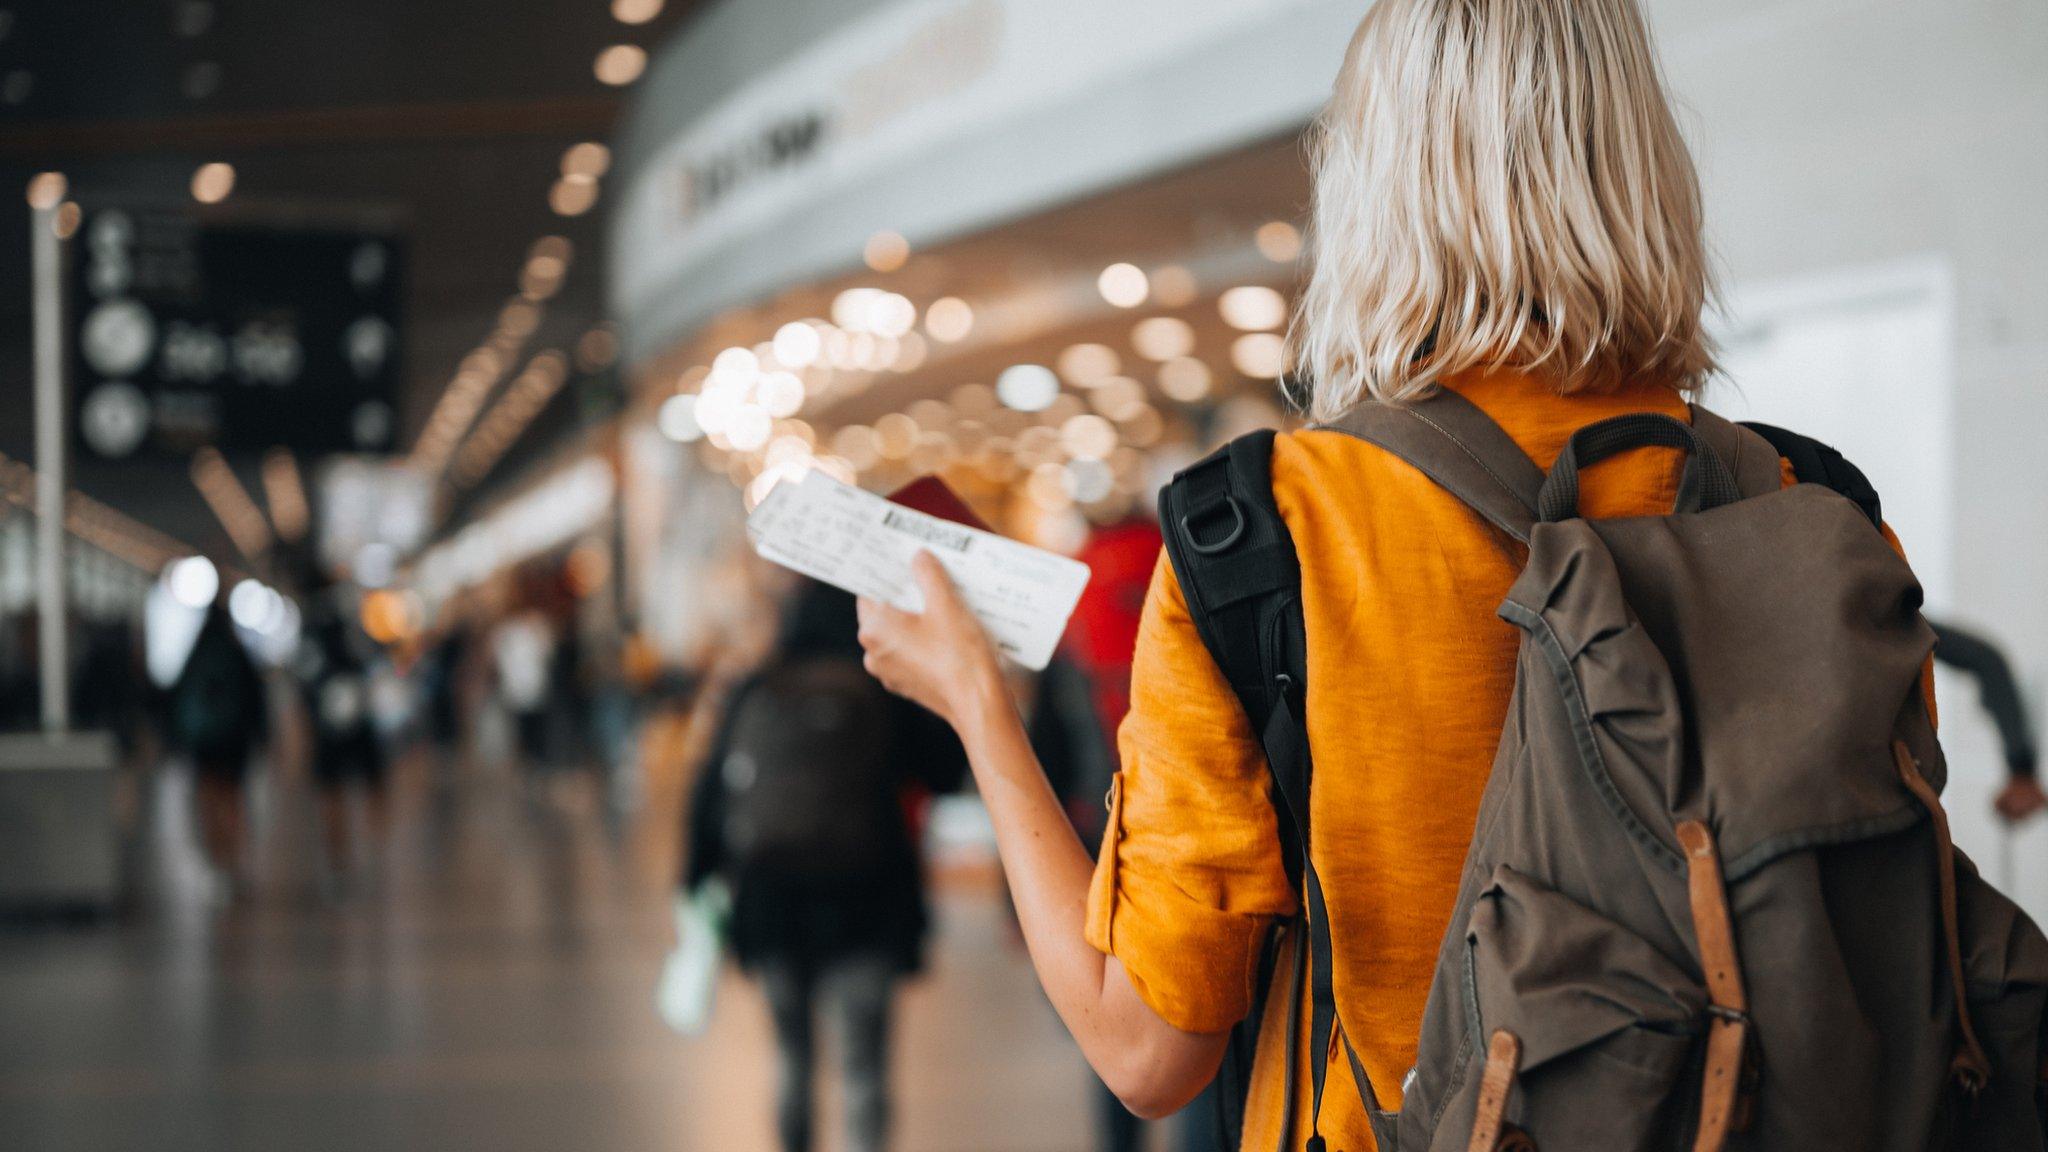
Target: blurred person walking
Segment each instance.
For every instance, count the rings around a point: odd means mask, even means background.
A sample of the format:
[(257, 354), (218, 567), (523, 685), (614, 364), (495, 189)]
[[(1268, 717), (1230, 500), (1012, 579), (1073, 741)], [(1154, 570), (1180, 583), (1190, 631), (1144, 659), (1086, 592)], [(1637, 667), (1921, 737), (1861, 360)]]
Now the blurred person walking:
[(194, 771), (197, 812), (204, 848), (215, 870), (237, 893), (245, 889), (248, 880), (241, 861), (246, 834), (244, 792), (249, 761), (256, 747), (267, 739), (270, 729), (268, 704), (262, 676), (238, 635), (226, 607), (218, 601), (208, 607), (183, 668), (168, 692), (168, 728), (172, 743), (191, 757)]
[(528, 607), (500, 622), (491, 638), (498, 698), (513, 721), (517, 757), (532, 783), (547, 772), (553, 761), (550, 734), (552, 683), (557, 643), (554, 625), (540, 609)]
[(1169, 547), (1145, 606), (1103, 848), (1092, 862), (1033, 755), (992, 644), (932, 556), (917, 557), (922, 614), (860, 602), (868, 668), (951, 721), (969, 750), (1038, 976), (1087, 1058), (1136, 1113), (1162, 1116), (1191, 1100), (1236, 1051), (1254, 1054), (1231, 1139), (1247, 1150), (1745, 1148), (2039, 1148), (2040, 982), (2048, 972), (2048, 939), (1955, 856), (1939, 801), (1929, 651), (1917, 585), (1875, 512), (1799, 461), (1803, 436), (1735, 426), (1690, 403), (1717, 368), (1701, 314), (1711, 290), (1698, 182), (1636, 0), (1379, 0), (1362, 21), (1317, 131), (1313, 263), (1294, 339), (1313, 428), (1247, 437), (1179, 476), (1164, 496)]
[(312, 774), (319, 791), (328, 878), (338, 888), (345, 887), (356, 860), (356, 841), (351, 832), (349, 798), (352, 790), (362, 793), (372, 861), (385, 831), (387, 809), (387, 757), (374, 723), (371, 693), (371, 666), (358, 648), (359, 640), (345, 615), (323, 598), (301, 641), (294, 668), (306, 703), (312, 726)]
[(778, 1049), (777, 1126), (783, 1152), (807, 1152), (813, 1146), (816, 1018), (823, 1015), (839, 1034), (849, 1149), (881, 1152), (890, 1128), (889, 1056), (892, 1008), (899, 983), (920, 969), (929, 920), (914, 814), (922, 797), (957, 786), (964, 771), (963, 752), (945, 725), (923, 709), (888, 693), (862, 667), (853, 597), (806, 580), (788, 605), (778, 646), (765, 665), (735, 688), (693, 794), (683, 886), (693, 893), (722, 882), (731, 888), (730, 942), (743, 969), (757, 976), (769, 1003)]

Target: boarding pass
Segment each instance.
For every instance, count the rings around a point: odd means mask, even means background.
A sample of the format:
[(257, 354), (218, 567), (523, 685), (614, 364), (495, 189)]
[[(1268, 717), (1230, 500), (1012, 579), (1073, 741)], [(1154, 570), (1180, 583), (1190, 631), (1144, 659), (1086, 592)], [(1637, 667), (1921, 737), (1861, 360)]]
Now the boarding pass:
[(909, 567), (917, 551), (930, 551), (940, 562), (1003, 655), (1031, 670), (1042, 670), (1048, 663), (1090, 574), (1086, 565), (1054, 553), (909, 509), (814, 470), (775, 486), (750, 515), (746, 526), (756, 552), (766, 559), (849, 592), (914, 612), (923, 610), (923, 598)]

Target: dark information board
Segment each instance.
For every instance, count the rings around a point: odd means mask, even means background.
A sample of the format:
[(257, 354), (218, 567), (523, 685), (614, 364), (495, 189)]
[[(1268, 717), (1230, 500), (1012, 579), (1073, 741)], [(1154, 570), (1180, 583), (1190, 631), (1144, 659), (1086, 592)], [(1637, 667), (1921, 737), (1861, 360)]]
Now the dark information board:
[(204, 443), (232, 454), (284, 446), (301, 453), (389, 451), (395, 431), (394, 404), (402, 367), (401, 321), (404, 245), (398, 236), (357, 231), (202, 222), (177, 212), (111, 208), (87, 211), (73, 241), (70, 329), (77, 437), (84, 451), (100, 459), (187, 454)]

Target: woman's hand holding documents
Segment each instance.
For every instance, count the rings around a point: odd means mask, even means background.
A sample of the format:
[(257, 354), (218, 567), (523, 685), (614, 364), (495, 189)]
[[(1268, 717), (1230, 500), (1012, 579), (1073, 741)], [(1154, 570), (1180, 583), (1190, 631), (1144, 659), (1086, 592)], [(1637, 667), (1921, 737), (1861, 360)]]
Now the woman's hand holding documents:
[(912, 573), (911, 560), (920, 550), (932, 553), (999, 651), (1027, 669), (1044, 669), (1089, 578), (1086, 565), (1051, 552), (907, 508), (813, 470), (799, 479), (778, 484), (751, 514), (747, 528), (757, 553), (766, 559), (845, 590), (911, 612), (923, 611), (923, 596)]

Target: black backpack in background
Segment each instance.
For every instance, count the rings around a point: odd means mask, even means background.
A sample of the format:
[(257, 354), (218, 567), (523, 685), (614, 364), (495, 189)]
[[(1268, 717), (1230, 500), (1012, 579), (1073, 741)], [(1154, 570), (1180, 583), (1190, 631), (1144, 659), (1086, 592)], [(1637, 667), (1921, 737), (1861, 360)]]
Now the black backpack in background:
[(734, 872), (825, 881), (881, 872), (902, 858), (906, 836), (900, 804), (891, 699), (854, 656), (789, 659), (768, 669), (746, 687), (737, 701), (725, 757), (717, 766), (727, 797), (723, 813), (723, 837)]

